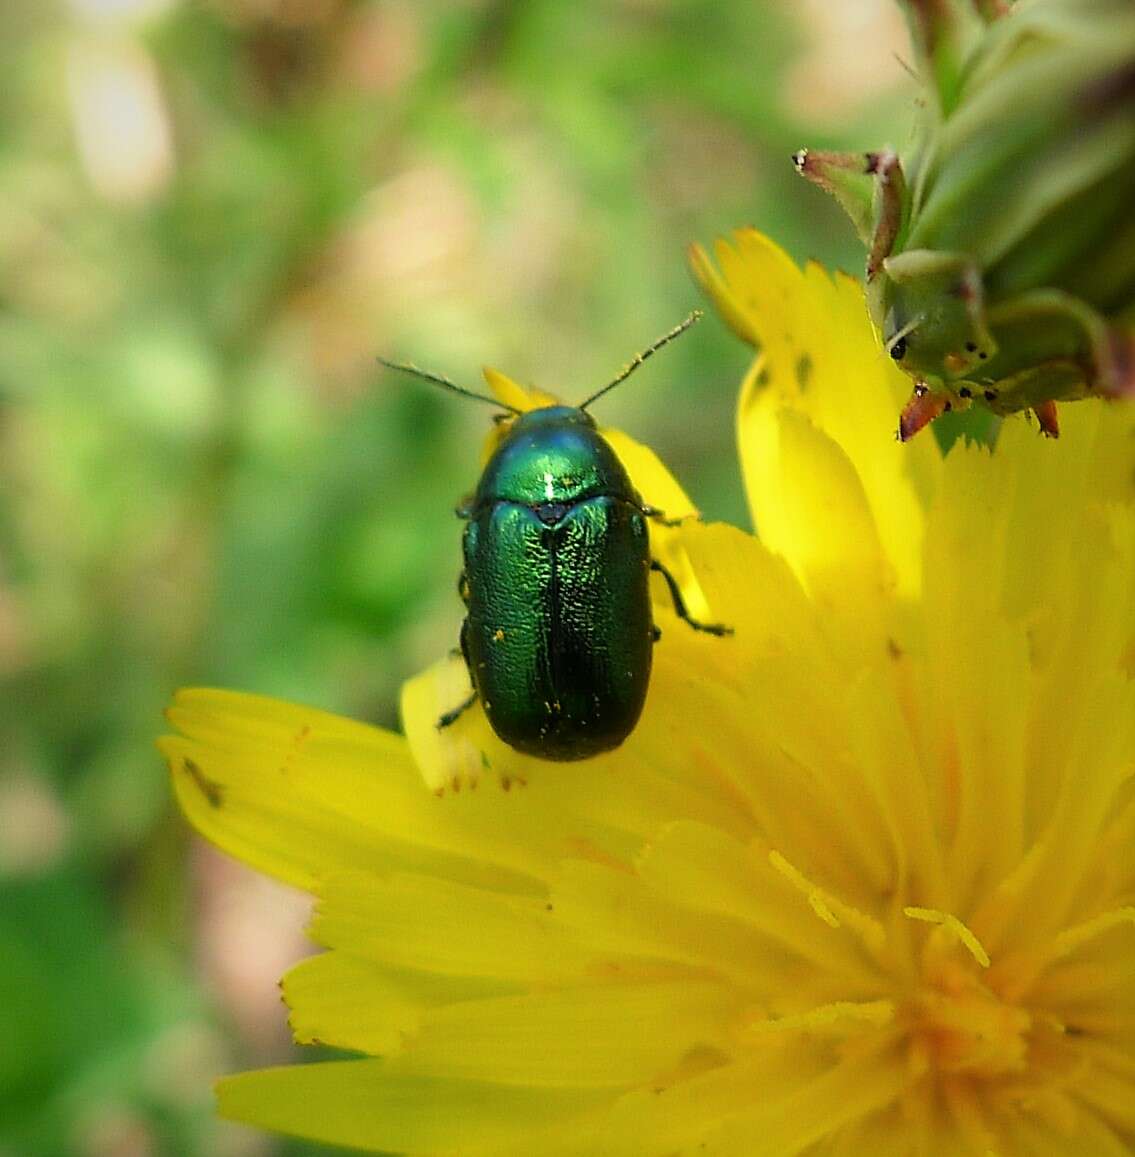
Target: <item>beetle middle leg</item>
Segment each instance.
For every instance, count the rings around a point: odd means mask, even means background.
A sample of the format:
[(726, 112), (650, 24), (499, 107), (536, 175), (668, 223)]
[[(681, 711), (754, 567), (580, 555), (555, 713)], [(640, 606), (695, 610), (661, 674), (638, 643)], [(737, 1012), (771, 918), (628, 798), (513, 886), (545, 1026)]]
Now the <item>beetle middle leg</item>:
[(694, 619), (689, 613), (677, 582), (672, 574), (658, 560), (652, 559), (650, 563), (650, 569), (662, 576), (668, 587), (677, 616), (694, 629), (720, 637), (734, 634), (733, 628), (722, 624), (707, 624)]

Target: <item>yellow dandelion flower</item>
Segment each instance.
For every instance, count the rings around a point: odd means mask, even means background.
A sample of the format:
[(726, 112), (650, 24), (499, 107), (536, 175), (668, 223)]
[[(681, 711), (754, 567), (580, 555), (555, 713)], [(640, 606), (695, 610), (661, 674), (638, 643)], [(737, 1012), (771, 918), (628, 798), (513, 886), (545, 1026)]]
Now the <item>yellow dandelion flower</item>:
[[(540, 764), (501, 747), (476, 717), (438, 743), (435, 707), (461, 693), (449, 664), (409, 685), (404, 709), (408, 737), (257, 697), (217, 691), (181, 692), (169, 714), (178, 734), (162, 740), (184, 812), (221, 848), (319, 897), (312, 935), (326, 951), (300, 964), (283, 981), (295, 1037), (358, 1051), (360, 1058), (240, 1074), (220, 1082), (221, 1112), (248, 1123), (367, 1150), (420, 1155), (627, 1155), (1130, 1154), (1135, 1138), (1135, 418), (1084, 404), (1069, 414), (1060, 444), (1046, 443), (1023, 422), (1007, 422), (997, 451), (959, 444), (943, 459), (931, 441), (898, 446), (891, 427), (906, 380), (876, 348), (856, 283), (811, 266), (801, 271), (756, 232), (719, 249), (720, 275), (699, 252), (695, 261), (723, 313), (762, 348), (739, 403), (740, 454), (759, 539), (723, 525), (683, 525), (673, 535), (715, 617), (736, 628), (731, 640), (701, 637), (656, 608), (663, 635), (641, 724), (617, 752), (579, 765)], [(642, 453), (632, 474), (647, 496), (673, 483)], [(456, 771), (482, 775), (478, 790), (432, 792)]]

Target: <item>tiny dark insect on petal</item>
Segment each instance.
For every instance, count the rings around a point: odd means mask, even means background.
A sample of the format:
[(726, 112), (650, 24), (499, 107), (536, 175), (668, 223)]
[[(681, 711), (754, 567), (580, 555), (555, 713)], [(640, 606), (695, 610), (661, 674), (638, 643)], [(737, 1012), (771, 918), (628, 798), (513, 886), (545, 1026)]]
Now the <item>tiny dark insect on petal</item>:
[(183, 759), (183, 769), (188, 774), (212, 808), (218, 808), (222, 807), (224, 794), (222, 785), (206, 776), (198, 764), (187, 757)]

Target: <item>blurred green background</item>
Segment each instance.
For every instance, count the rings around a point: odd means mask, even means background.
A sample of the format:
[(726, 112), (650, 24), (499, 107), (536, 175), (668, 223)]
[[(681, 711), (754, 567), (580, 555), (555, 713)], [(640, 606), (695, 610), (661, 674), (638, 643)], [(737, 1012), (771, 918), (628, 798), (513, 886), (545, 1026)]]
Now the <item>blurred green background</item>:
[[(525, 3), (314, 0), (5, 0), (0, 11), (0, 1077), (0, 1157), (311, 1154), (320, 1151), (214, 1121), (209, 1084), (215, 1074), (292, 1056), (274, 980), (302, 952), (306, 901), (230, 863), (193, 840), (175, 813), (153, 744), (164, 702), (180, 683), (209, 683), (275, 694), (395, 726), (398, 684), (455, 641), (460, 527), (451, 508), (473, 482), (487, 413), (417, 382), (376, 372), (375, 353), (414, 360), (476, 387), (483, 362), (576, 399), (607, 381), (628, 357), (699, 304), (683, 249), (745, 223), (758, 224), (795, 254), (858, 270), (862, 251), (833, 204), (795, 176), (788, 156), (795, 147), (882, 144), (914, 92), (897, 59), (906, 39), (889, 1), (535, 0)], [(601, 418), (656, 446), (709, 516), (745, 521), (731, 429), (735, 393), (749, 353), (711, 317), (604, 403)]]

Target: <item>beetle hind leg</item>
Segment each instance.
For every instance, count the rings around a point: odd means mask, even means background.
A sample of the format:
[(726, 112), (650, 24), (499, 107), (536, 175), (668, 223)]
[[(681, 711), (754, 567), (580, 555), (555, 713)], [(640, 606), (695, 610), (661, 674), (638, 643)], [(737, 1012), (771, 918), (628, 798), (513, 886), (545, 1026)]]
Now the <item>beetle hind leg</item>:
[(733, 635), (733, 628), (722, 624), (703, 623), (693, 618), (689, 613), (677, 582), (672, 574), (657, 560), (652, 559), (650, 563), (650, 569), (662, 576), (666, 583), (674, 606), (675, 613), (693, 629), (719, 637)]

